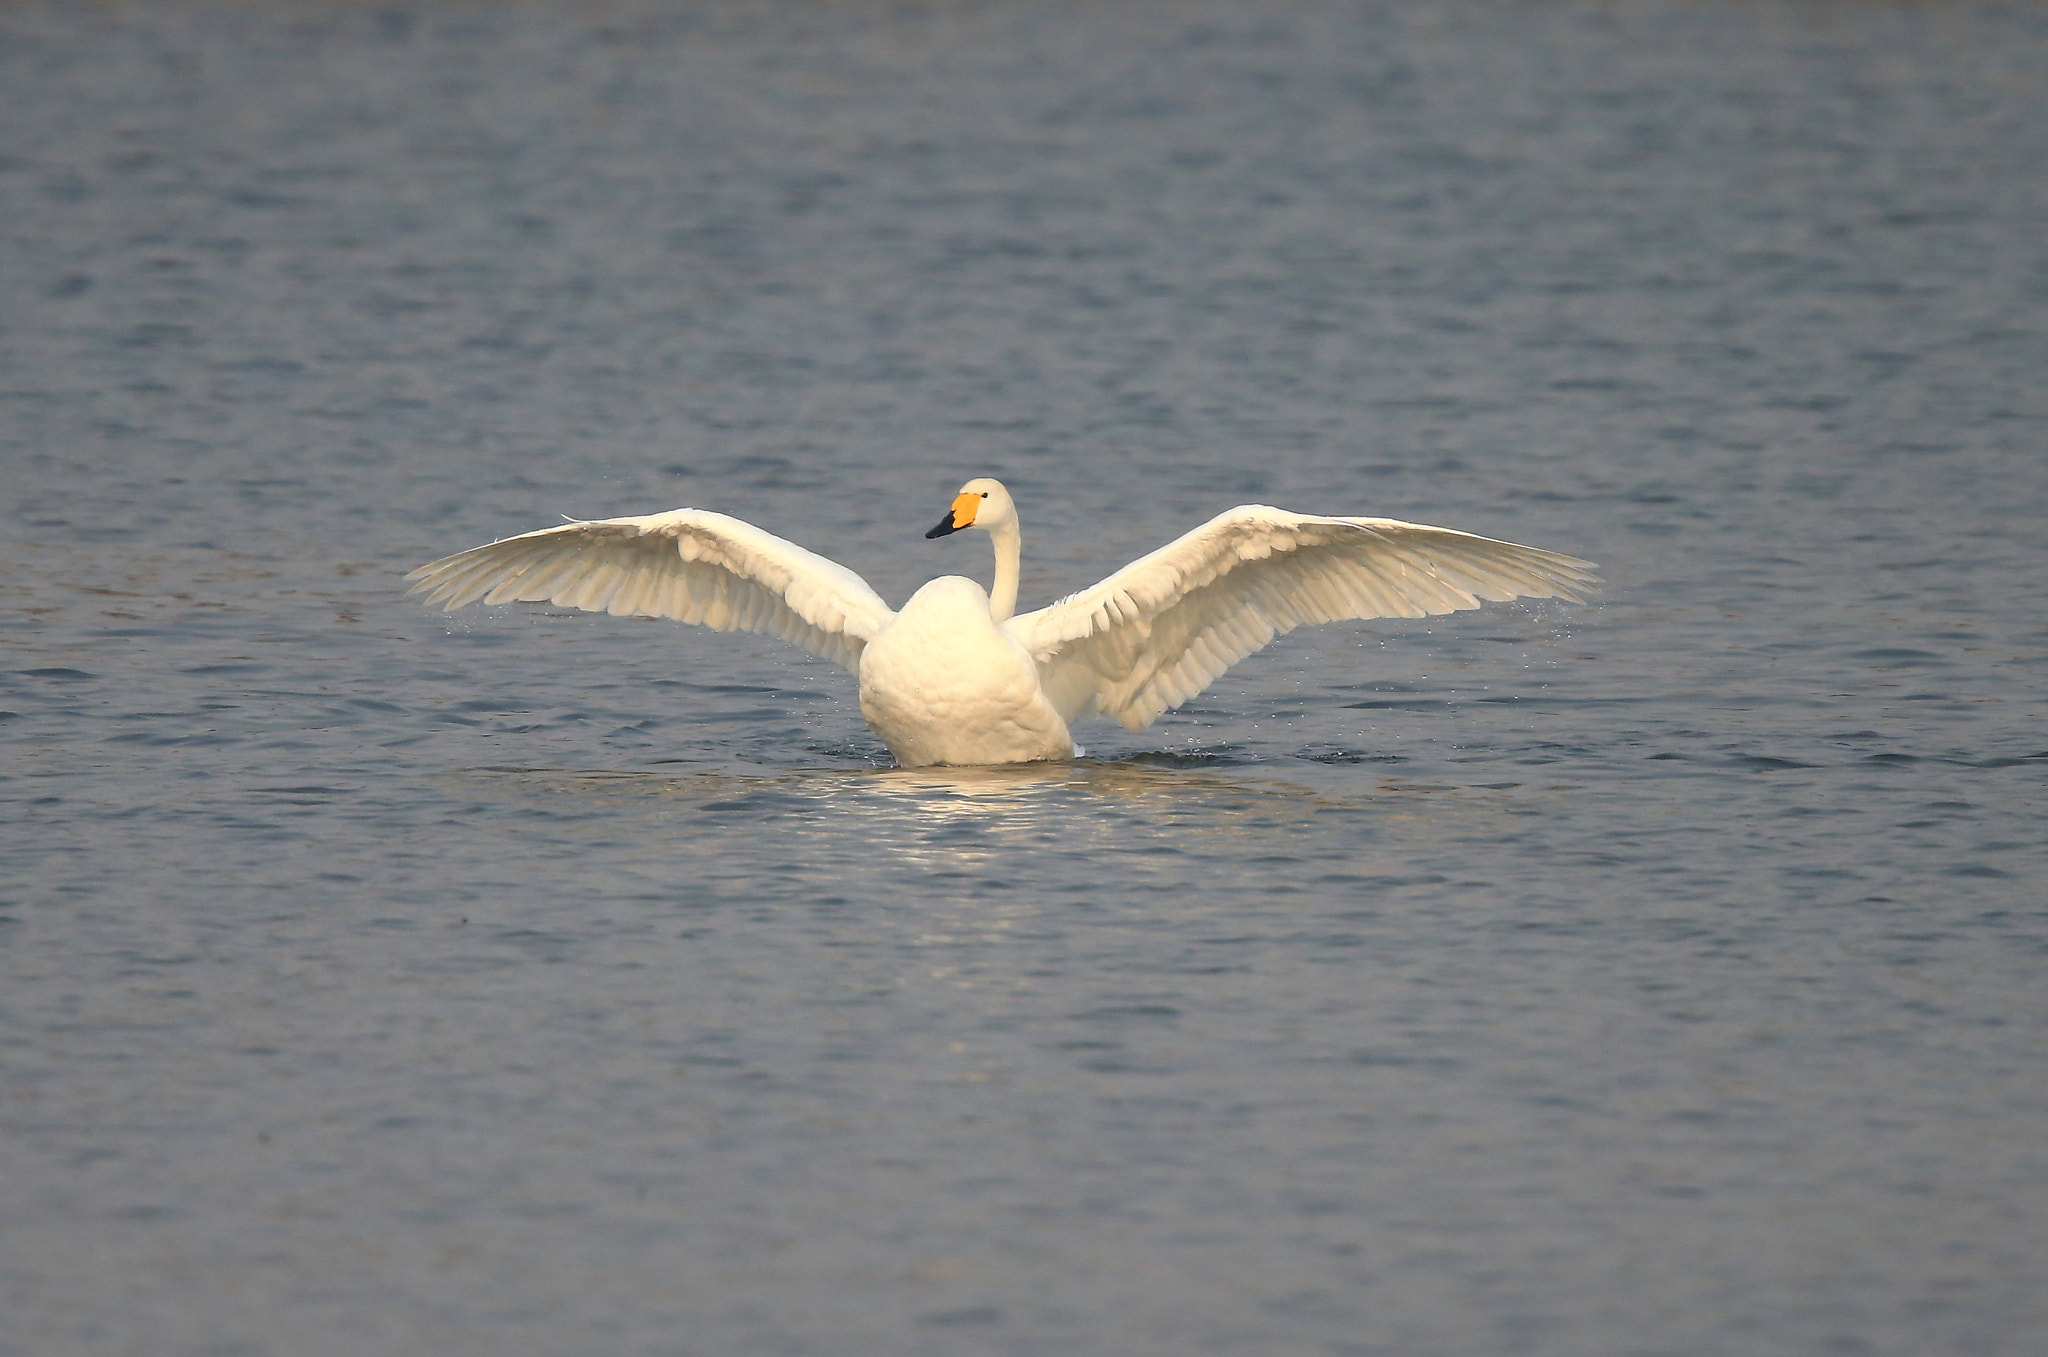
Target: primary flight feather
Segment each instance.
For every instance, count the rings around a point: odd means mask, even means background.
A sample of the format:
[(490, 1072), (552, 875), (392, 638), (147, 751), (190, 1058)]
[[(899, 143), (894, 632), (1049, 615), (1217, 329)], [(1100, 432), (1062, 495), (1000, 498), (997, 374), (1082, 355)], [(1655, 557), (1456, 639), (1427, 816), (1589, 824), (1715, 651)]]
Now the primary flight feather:
[(1015, 614), (1022, 544), (1014, 501), (999, 481), (980, 477), (965, 483), (930, 538), (973, 527), (992, 535), (996, 568), (992, 591), (958, 575), (932, 579), (895, 612), (854, 572), (741, 520), (701, 509), (567, 524), (490, 543), (422, 566), (408, 575), (414, 590), (450, 610), (472, 602), (544, 601), (593, 611), (672, 618), (717, 629), (762, 632), (793, 642), (858, 674), (862, 714), (902, 765), (1005, 763), (1074, 756), (1070, 723), (1100, 713), (1135, 731), (1197, 694), (1235, 662), (1299, 625), (1340, 620), (1438, 615), (1517, 597), (1581, 600), (1599, 583), (1591, 563), (1557, 553), (1442, 528), (1383, 519), (1302, 515), (1258, 504), (1233, 508), (1081, 592), (1034, 612)]

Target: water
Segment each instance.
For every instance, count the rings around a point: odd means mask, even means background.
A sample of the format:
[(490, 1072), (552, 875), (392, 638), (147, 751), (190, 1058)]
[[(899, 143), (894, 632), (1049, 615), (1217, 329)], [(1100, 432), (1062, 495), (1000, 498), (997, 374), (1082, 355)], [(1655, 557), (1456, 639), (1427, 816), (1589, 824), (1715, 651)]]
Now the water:
[[(0, 15), (0, 565), (0, 800), (0, 1353), (1548, 1354), (2036, 1353), (2048, 1342), (2048, 874), (2043, 521), (2048, 518), (2048, 15), (2038, 6), (1135, 3), (15, 7)], [(1287, 637), (1147, 733), (1086, 726), (1087, 760), (1018, 770), (897, 772), (860, 720), (850, 677), (769, 641), (537, 608), (434, 615), (402, 597), (401, 572), (445, 552), (555, 520), (694, 504), (740, 514), (848, 563), (898, 602), (931, 573), (988, 570), (981, 539), (922, 540), (960, 479), (1005, 476), (1026, 518), (1026, 606), (1072, 590), (1236, 501), (1437, 521), (1599, 559), (1603, 598)]]

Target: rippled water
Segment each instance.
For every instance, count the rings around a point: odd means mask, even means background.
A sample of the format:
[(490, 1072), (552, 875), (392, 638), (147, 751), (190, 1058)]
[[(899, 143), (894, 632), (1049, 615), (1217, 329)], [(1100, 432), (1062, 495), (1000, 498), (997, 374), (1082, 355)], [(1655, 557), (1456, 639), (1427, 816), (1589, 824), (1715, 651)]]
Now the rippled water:
[[(0, 1353), (2034, 1354), (2048, 1341), (2048, 756), (2043, 523), (2048, 517), (2048, 15), (2039, 6), (1006, 3), (16, 6), (0, 12), (0, 647)], [(1599, 601), (1297, 633), (1146, 733), (1086, 727), (1087, 760), (1021, 769), (897, 772), (860, 720), (850, 677), (769, 641), (537, 608), (433, 615), (402, 596), (402, 571), (451, 550), (556, 520), (695, 504), (736, 513), (847, 562), (896, 602), (931, 573), (988, 570), (985, 542), (920, 537), (966, 475), (1004, 475), (1026, 517), (1026, 606), (1080, 586), (1236, 501), (1436, 521), (1599, 559), (1611, 585)]]

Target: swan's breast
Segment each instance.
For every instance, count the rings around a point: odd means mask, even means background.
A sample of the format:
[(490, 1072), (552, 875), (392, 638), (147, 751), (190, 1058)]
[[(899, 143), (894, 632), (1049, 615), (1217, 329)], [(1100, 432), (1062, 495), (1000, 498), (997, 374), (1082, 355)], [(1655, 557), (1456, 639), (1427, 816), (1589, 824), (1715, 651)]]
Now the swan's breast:
[(1064, 724), (1041, 692), (1036, 665), (1022, 645), (993, 624), (986, 592), (973, 580), (950, 576), (932, 580), (918, 590), (890, 624), (868, 642), (860, 662), (862, 714), (903, 764), (986, 763), (1070, 756), (1073, 746)]

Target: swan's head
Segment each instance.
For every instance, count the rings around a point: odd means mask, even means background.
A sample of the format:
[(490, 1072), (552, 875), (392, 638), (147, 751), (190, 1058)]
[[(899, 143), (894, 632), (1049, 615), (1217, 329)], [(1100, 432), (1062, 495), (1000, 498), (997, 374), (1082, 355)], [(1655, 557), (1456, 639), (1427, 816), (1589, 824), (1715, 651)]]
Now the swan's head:
[(1006, 525), (1014, 526), (1016, 522), (1015, 505), (1007, 489), (997, 480), (984, 477), (971, 480), (962, 486), (945, 517), (924, 536), (936, 538), (970, 527), (993, 531)]

